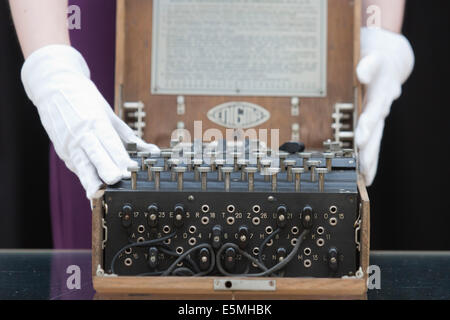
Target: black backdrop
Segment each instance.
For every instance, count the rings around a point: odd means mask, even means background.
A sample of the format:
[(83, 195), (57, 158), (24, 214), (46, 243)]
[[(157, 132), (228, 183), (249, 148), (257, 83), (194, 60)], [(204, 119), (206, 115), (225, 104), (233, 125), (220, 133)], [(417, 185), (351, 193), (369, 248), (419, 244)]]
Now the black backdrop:
[[(450, 190), (448, 185), (450, 177), (450, 158), (446, 159), (450, 144), (450, 136), (447, 129), (450, 125), (447, 81), (449, 70), (449, 6), (447, 0), (436, 0), (430, 1), (408, 0), (404, 32), (413, 44), (416, 55), (416, 69), (404, 88), (404, 95), (395, 103), (386, 124), (381, 153), (379, 173), (374, 184), (369, 190), (372, 203), (372, 248), (391, 250), (450, 250), (450, 211), (447, 197)], [(48, 139), (40, 124), (36, 110), (27, 99), (20, 82), (20, 69), (23, 62), (9, 15), (6, 1), (0, 1), (0, 167), (2, 175), (0, 181), (1, 212), (0, 217), (0, 248), (51, 248), (51, 235), (48, 198)]]

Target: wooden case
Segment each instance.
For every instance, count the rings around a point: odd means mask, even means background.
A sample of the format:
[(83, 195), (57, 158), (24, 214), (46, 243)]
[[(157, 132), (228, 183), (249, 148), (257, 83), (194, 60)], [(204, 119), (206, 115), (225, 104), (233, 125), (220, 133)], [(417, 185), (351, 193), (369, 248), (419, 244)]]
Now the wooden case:
[[(276, 291), (214, 291), (214, 282), (218, 277), (106, 277), (101, 274), (103, 230), (102, 219), (104, 214), (103, 193), (99, 192), (93, 203), (92, 246), (92, 270), (93, 284), (99, 298), (165, 298), (188, 299), (196, 298), (215, 299), (366, 299), (367, 270), (369, 265), (370, 207), (367, 192), (361, 177), (357, 182), (361, 200), (360, 249), (360, 263), (363, 276), (359, 278), (329, 279), (276, 278)], [(186, 122), (186, 129), (193, 131), (193, 120), (203, 120), (204, 129), (218, 126), (208, 120), (205, 115), (210, 108), (224, 102), (237, 100), (235, 97), (197, 96), (186, 96), (187, 113), (183, 116), (168, 116), (165, 111), (176, 108), (176, 96), (160, 95), (152, 95), (149, 91), (151, 60), (152, 1), (142, 0), (118, 0), (117, 20), (116, 85), (115, 109), (119, 112), (124, 101), (143, 101), (147, 115), (145, 140), (163, 146), (169, 144), (171, 132), (176, 128), (177, 121)], [(291, 98), (269, 97), (238, 97), (239, 101), (244, 101), (258, 104), (270, 111), (272, 115), (271, 119), (257, 128), (285, 128), (294, 123), (300, 123), (302, 140), (310, 149), (321, 148), (323, 141), (333, 137), (331, 126), (334, 103), (354, 103), (357, 115), (361, 110), (361, 88), (355, 76), (356, 65), (359, 59), (359, 35), (361, 11), (361, 0), (328, 0), (328, 78), (327, 98), (301, 98), (300, 117), (285, 116), (290, 114)], [(280, 131), (281, 141), (290, 141), (290, 131)], [(260, 279), (244, 279), (252, 282)]]

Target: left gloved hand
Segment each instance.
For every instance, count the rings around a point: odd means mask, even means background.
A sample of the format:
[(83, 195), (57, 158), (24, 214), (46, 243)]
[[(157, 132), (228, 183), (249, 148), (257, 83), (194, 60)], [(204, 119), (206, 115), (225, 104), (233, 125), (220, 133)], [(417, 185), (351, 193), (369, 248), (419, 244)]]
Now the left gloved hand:
[(365, 107), (357, 126), (355, 133), (356, 144), (360, 151), (360, 170), (364, 177), (367, 187), (372, 184), (376, 174), (381, 141), (384, 129), (385, 118), (389, 115), (392, 103), (401, 96), (401, 88), (412, 72), (415, 59), (413, 50), (408, 40), (403, 35), (376, 28), (361, 28), (361, 60), (357, 68), (357, 75), (362, 84), (366, 85)]

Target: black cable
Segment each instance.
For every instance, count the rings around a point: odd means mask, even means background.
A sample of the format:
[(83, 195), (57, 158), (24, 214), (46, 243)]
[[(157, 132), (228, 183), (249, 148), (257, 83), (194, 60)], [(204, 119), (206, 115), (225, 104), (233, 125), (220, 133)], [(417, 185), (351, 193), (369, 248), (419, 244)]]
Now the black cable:
[[(223, 245), (219, 250), (216, 258), (217, 262), (217, 266), (220, 272), (224, 275), (229, 276), (262, 277), (267, 276), (285, 267), (294, 258), (298, 251), (303, 241), (303, 239), (310, 231), (309, 229), (305, 229), (297, 239), (297, 242), (293, 249), (286, 258), (269, 269), (263, 264), (262, 264), (255, 258), (239, 248), (240, 247), (232, 243), (228, 243)], [(242, 274), (238, 275), (229, 273), (222, 267), (220, 257), (221, 253), (228, 247), (232, 247), (240, 252), (244, 256), (256, 264), (260, 268), (264, 270), (264, 271), (260, 273), (248, 274)]]
[(257, 265), (260, 269), (267, 270), (267, 267), (259, 262), (258, 259), (254, 258), (254, 257), (243, 250), (237, 245), (233, 243), (226, 243), (219, 249), (216, 255), (216, 261), (218, 270), (223, 274), (227, 276), (248, 276), (248, 274), (247, 273), (238, 275), (229, 273), (224, 269), (221, 263), (221, 255), (222, 253), (225, 249), (230, 247), (238, 251), (241, 255), (245, 257), (249, 260)]
[(205, 275), (209, 273), (214, 269), (215, 263), (215, 257), (213, 253), (214, 253), (212, 246), (210, 244), (204, 243), (206, 244), (201, 244), (194, 247), (188, 250), (182, 254), (170, 265), (168, 269), (167, 269), (163, 272), (162, 276), (167, 276), (171, 274), (176, 267), (178, 263), (182, 261), (191, 253), (197, 250), (202, 248), (206, 248), (210, 251), (211, 255), (211, 261), (210, 268), (206, 271), (194, 274), (194, 276), (201, 276)]
[[(158, 246), (160, 251), (164, 253), (173, 257), (178, 257), (180, 254), (176, 252), (171, 250), (166, 245), (166, 248), (165, 249), (162, 245), (161, 247)], [(196, 273), (198, 273), (200, 272), (200, 268), (198, 266), (190, 257), (186, 257), (185, 259), (193, 268)]]
[(175, 236), (176, 232), (173, 233), (168, 235), (167, 236), (142, 242), (138, 242), (130, 244), (125, 246), (116, 253), (112, 259), (110, 269), (111, 269), (111, 273), (114, 274), (114, 265), (119, 255), (124, 251), (130, 248), (137, 247), (144, 247), (156, 244), (162, 242)]
[(171, 274), (176, 276), (180, 274), (181, 275), (183, 275), (179, 273), (188, 273), (190, 277), (191, 276), (193, 276), (196, 274), (190, 269), (185, 267), (181, 267), (176, 269), (172, 272), (173, 273)]
[(263, 265), (264, 263), (262, 260), (262, 255), (265, 247), (268, 242), (275, 237), (275, 235), (279, 233), (281, 230), (282, 229), (278, 228), (271, 234), (266, 238), (264, 240), (260, 246), (259, 249), (259, 254), (258, 259)]

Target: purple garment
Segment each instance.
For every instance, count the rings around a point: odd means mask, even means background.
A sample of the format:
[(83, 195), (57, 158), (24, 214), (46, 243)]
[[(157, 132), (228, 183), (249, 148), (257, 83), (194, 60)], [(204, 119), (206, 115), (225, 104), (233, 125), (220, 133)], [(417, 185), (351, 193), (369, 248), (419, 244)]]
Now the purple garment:
[[(79, 6), (81, 10), (81, 30), (71, 30), (70, 34), (72, 45), (81, 52), (88, 64), (91, 72), (91, 78), (107, 101), (112, 105), (114, 97), (115, 36), (116, 1), (92, 0), (72, 0), (69, 4)], [(53, 242), (55, 249), (78, 249), (91, 247), (91, 211), (89, 202), (78, 178), (65, 165), (57, 156), (52, 145), (50, 151), (50, 194)]]

